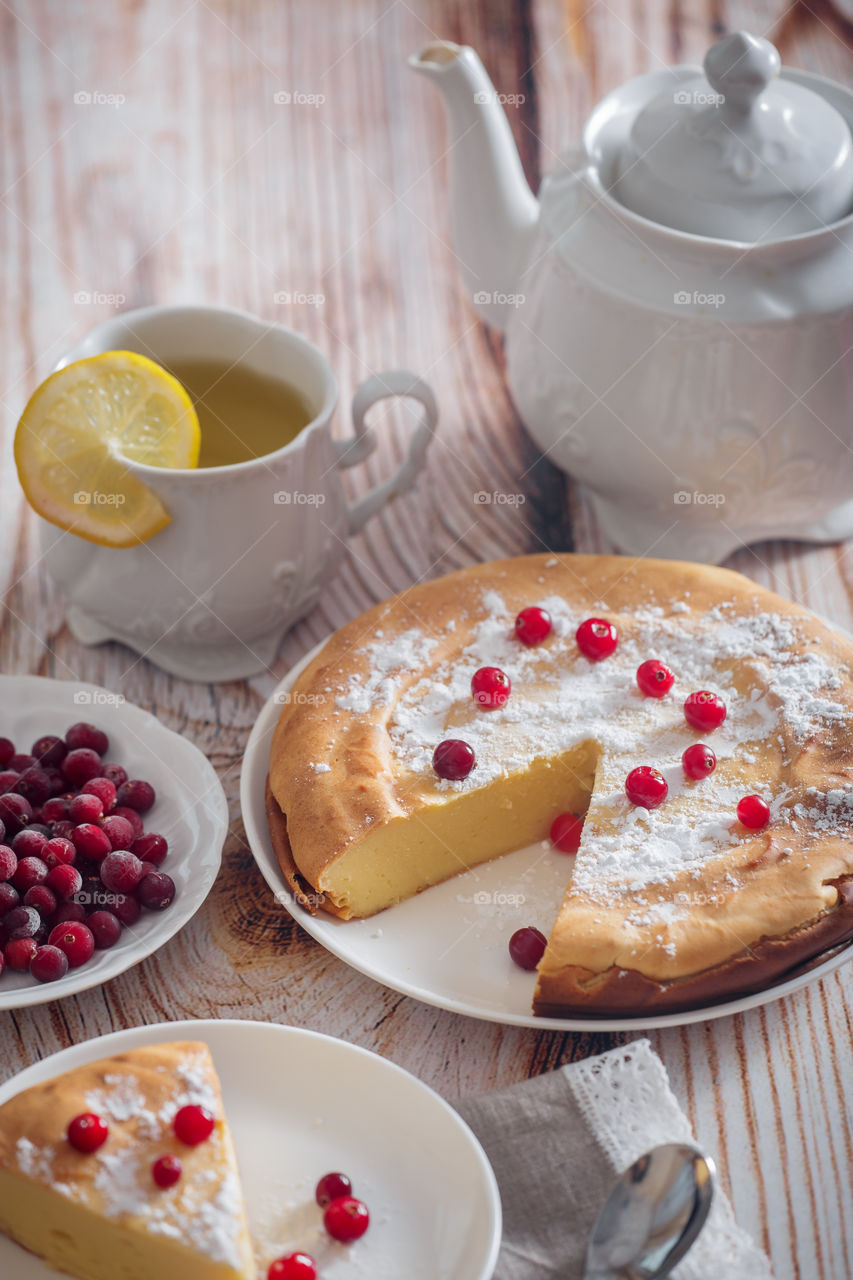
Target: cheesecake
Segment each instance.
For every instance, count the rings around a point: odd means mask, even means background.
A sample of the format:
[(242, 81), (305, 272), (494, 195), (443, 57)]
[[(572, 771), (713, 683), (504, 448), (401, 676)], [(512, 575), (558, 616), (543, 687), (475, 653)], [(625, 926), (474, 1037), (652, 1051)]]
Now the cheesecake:
[[(143, 1047), (78, 1067), (16, 1095), (0, 1107), (0, 1231), (62, 1273), (87, 1280), (255, 1280), (256, 1274), (236, 1159), (223, 1108), (220, 1087), (209, 1051), (204, 1043), (174, 1042)], [(175, 1118), (179, 1113), (198, 1125), (200, 1107), (202, 1131), (188, 1133)]]
[[(266, 808), (273, 844), (286, 881), (302, 906), (346, 919), (370, 916), (488, 860), (547, 838), (553, 818), (569, 811), (585, 816), (577, 858), (566, 858), (566, 894), (555, 920), (534, 922), (551, 935), (538, 972), (533, 1011), (554, 1016), (643, 1014), (691, 1008), (755, 991), (798, 971), (853, 936), (853, 643), (806, 611), (734, 572), (695, 564), (603, 556), (543, 555), (482, 564), (415, 587), (373, 608), (337, 632), (297, 679), (281, 711), (271, 745)], [(649, 765), (665, 780), (666, 799), (654, 808), (632, 802), (625, 790), (629, 773)], [(485, 709), (471, 694), (472, 675), (483, 668), (499, 668), (512, 687), (504, 704)], [(437, 775), (434, 748), (450, 739), (467, 745), (475, 762), (467, 777)], [(578, 645), (579, 627), (591, 618), (605, 621), (619, 642), (599, 661)], [(722, 724), (698, 730), (684, 712), (689, 695), (708, 691), (725, 710)], [(638, 685), (637, 668), (655, 659), (675, 676), (665, 697), (647, 696)], [(688, 776), (681, 760), (687, 747), (701, 743), (712, 747), (717, 767), (701, 780)], [(519, 612), (540, 609), (551, 625), (541, 643), (521, 644), (515, 624)], [(759, 795), (770, 818), (759, 830), (737, 818), (740, 800)]]

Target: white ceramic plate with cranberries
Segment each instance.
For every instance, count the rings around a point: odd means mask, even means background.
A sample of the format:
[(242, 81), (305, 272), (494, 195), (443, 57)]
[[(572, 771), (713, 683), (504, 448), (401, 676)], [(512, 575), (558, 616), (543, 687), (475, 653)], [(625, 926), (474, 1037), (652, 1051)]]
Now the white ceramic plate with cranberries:
[[(118, 1032), (69, 1048), (34, 1065), (0, 1088), (0, 1104), (25, 1088), (102, 1057), (173, 1040), (201, 1040), (208, 1044), (221, 1082), (225, 1111), (233, 1135), (261, 1277), (272, 1260), (298, 1250), (314, 1257), (321, 1280), (490, 1280), (501, 1239), (501, 1206), (496, 1181), (482, 1148), (453, 1108), (409, 1073), (375, 1054), (342, 1041), (300, 1029), (257, 1022), (221, 1020), (168, 1023)], [(352, 1182), (352, 1194), (366, 1205), (371, 1219), (363, 1237), (350, 1244), (337, 1243), (327, 1235), (315, 1196), (316, 1182), (331, 1170), (345, 1173)], [(5, 1238), (0, 1236), (0, 1275), (22, 1280), (53, 1280), (58, 1274)]]
[(228, 824), (227, 800), (212, 766), (194, 744), (165, 728), (155, 717), (105, 689), (76, 682), (25, 676), (0, 677), (0, 1009), (17, 1008), (57, 999), (103, 983), (157, 950), (197, 912), (215, 880)]
[(534, 1016), (531, 1009), (536, 975), (519, 968), (509, 957), (508, 940), (520, 928), (534, 926), (547, 935), (557, 915), (567, 880), (566, 858), (546, 841), (514, 852), (432, 888), (369, 919), (341, 921), (321, 911), (313, 917), (293, 900), (273, 851), (265, 815), (265, 784), (272, 736), (286, 691), (322, 647), (321, 643), (290, 671), (262, 710), (247, 744), (241, 777), (241, 806), (247, 838), (258, 866), (277, 899), (309, 934), (348, 965), (390, 988), (440, 1008), (478, 1018), (540, 1029), (622, 1031), (681, 1025), (726, 1016), (778, 999), (833, 971), (853, 955), (853, 948), (846, 946), (798, 976), (754, 994), (713, 1006), (654, 1016), (550, 1018)]

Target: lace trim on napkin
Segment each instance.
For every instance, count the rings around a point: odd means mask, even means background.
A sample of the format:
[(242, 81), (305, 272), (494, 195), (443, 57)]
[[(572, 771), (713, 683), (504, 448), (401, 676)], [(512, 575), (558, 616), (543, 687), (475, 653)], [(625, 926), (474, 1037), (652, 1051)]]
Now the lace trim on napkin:
[[(639, 1039), (602, 1055), (563, 1067), (579, 1109), (616, 1172), (624, 1169), (649, 1148), (665, 1142), (696, 1142), (690, 1125), (671, 1090), (666, 1071), (647, 1039)], [(674, 1280), (706, 1280), (710, 1276), (725, 1276), (727, 1280), (772, 1280), (773, 1275), (768, 1258), (736, 1223), (728, 1200), (718, 1186), (708, 1221), (689, 1254), (673, 1273)]]

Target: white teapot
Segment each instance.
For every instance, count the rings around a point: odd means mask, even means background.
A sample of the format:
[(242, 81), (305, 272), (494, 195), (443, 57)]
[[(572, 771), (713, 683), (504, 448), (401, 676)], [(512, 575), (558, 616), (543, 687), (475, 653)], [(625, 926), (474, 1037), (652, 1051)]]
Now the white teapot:
[(853, 93), (824, 78), (784, 67), (770, 42), (740, 32), (721, 39), (698, 67), (677, 67), (640, 76), (607, 95), (587, 120), (580, 143), (544, 182), (538, 201), (527, 185), (498, 96), (474, 50), (439, 41), (409, 61), (441, 89), (449, 115), (452, 232), (465, 279), (480, 317), (507, 333), (508, 381), (516, 404), (534, 440), (549, 458), (588, 485), (605, 530), (623, 551), (718, 561), (744, 543), (781, 536), (830, 541), (853, 532)]

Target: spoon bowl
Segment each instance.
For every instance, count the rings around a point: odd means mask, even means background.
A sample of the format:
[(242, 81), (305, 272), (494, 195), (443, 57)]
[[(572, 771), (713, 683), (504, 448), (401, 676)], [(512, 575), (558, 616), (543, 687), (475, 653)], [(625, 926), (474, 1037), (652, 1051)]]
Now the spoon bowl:
[(704, 1224), (713, 1198), (715, 1175), (714, 1163), (694, 1147), (686, 1144), (671, 1143), (656, 1147), (640, 1157), (621, 1175), (599, 1213), (587, 1251), (585, 1280), (655, 1280), (669, 1274), (693, 1244)]

